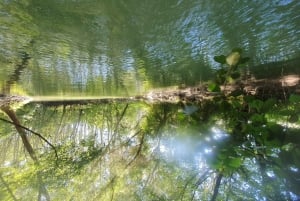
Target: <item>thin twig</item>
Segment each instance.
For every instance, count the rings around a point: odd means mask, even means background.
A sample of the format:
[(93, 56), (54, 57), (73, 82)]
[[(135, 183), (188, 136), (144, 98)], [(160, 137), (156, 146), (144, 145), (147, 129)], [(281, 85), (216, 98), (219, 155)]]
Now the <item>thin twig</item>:
[(57, 151), (54, 145), (53, 145), (45, 138), (40, 134), (26, 127), (15, 123), (11, 121), (7, 120), (3, 118), (0, 118), (0, 120), (5, 122), (19, 127), (23, 129), (28, 131), (37, 136), (43, 140), (45, 142), (51, 147), (54, 149), (57, 160), (58, 160), (58, 156)]
[(188, 179), (188, 180), (185, 184), (183, 188), (183, 189), (180, 194), (181, 194), (181, 196), (180, 200), (182, 201), (184, 197), (185, 192), (189, 184), (194, 180), (198, 173), (195, 174)]
[(124, 116), (126, 112), (129, 105), (128, 103), (127, 103), (124, 108), (122, 112), (120, 117), (118, 119), (116, 123), (115, 128), (114, 134), (115, 134), (120, 124), (120, 123)]
[(143, 146), (144, 142), (145, 132), (143, 132), (142, 135), (140, 143), (137, 151), (133, 159), (127, 164), (126, 168), (132, 164), (141, 153)]

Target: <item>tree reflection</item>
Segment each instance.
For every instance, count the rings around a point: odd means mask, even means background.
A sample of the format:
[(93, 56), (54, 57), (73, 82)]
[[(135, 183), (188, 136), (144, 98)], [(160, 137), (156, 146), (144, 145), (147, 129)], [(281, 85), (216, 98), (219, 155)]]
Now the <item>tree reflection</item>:
[[(258, 63), (297, 57), (295, 45), (297, 40), (295, 19), (299, 2), (293, 2), (277, 6), (268, 2), (250, 3), (245, 8), (242, 1), (235, 4), (187, 2), (183, 1), (159, 3), (135, 1), (118, 3), (114, 1), (46, 1), (1, 1), (3, 28), (0, 32), (0, 42), (4, 47), (0, 57), (6, 72), (2, 74), (2, 92), (0, 96), (1, 120), (9, 124), (1, 125), (0, 132), (1, 161), (0, 180), (0, 200), (31, 200), (38, 194), (38, 200), (87, 200), (108, 200), (298, 200), (300, 189), (300, 150), (299, 126), (300, 98), (297, 91), (298, 76), (294, 75), (293, 87), (285, 82), (282, 65), (297, 66), (298, 58), (277, 63), (276, 73), (278, 80), (261, 80), (256, 83), (267, 87), (254, 86), (254, 94), (238, 90), (228, 94), (220, 93), (192, 101), (182, 96), (180, 103), (147, 102), (125, 99), (50, 101), (32, 102), (17, 110), (12, 106), (16, 102), (24, 102), (20, 96), (9, 96), (12, 86), (18, 81), (30, 94), (63, 94), (119, 95), (140, 94), (150, 87), (170, 86), (174, 84), (193, 85), (211, 76), (211, 54), (238, 43), (245, 44), (247, 50)], [(222, 69), (216, 73), (220, 77), (218, 90), (209, 92), (221, 92), (221, 84), (226, 83), (229, 73)], [(274, 68), (274, 62), (257, 66), (261, 72), (263, 68)], [(286, 31), (273, 33), (274, 27)], [(19, 49), (29, 51), (32, 59), (27, 52), (16, 53)], [(264, 60), (266, 55), (278, 55)], [(288, 37), (282, 37), (282, 33), (287, 33)], [(216, 85), (208, 87), (216, 89)], [(255, 76), (261, 75), (254, 71)]]
[[(33, 161), (35, 167), (39, 166), (39, 160), (27, 135), (26, 131), (29, 131), (36, 135), (42, 139), (50, 145), (56, 151), (55, 147), (41, 135), (21, 125), (21, 124), (15, 112), (12, 107), (15, 101), (18, 102), (23, 101), (23, 97), (13, 96), (9, 96), (11, 86), (15, 82), (19, 80), (20, 76), (22, 70), (26, 68), (28, 64), (28, 60), (31, 58), (29, 56), (26, 52), (21, 54), (21, 63), (17, 65), (15, 70), (3, 86), (2, 91), (3, 94), (0, 101), (0, 107), (1, 111), (5, 113), (11, 120), (11, 121), (1, 118), (2, 121), (14, 125), (14, 126), (22, 140), (25, 149), (28, 153), (30, 157)], [(43, 181), (40, 170), (35, 171), (35, 176), (37, 177), (38, 195), (38, 200), (50, 200), (50, 196), (46, 187)], [(1, 180), (2, 180), (10, 195), (14, 200), (15, 197), (11, 190), (9, 185), (5, 181), (1, 174)]]
[[(43, 172), (41, 176), (48, 187), (52, 199), (71, 198), (80, 200), (85, 198), (86, 193), (92, 195), (90, 200), (116, 200), (120, 199), (139, 200), (192, 200), (207, 199), (211, 200), (226, 199), (231, 200), (252, 198), (254, 200), (269, 199), (276, 200), (288, 199), (297, 200), (299, 170), (297, 169), (299, 146), (294, 142), (297, 137), (298, 129), (283, 128), (289, 130), (285, 140), (280, 142), (284, 147), (279, 146), (271, 140), (265, 139), (264, 144), (255, 144), (259, 136), (252, 139), (249, 135), (243, 140), (234, 137), (234, 124), (230, 123), (232, 114), (220, 121), (220, 108), (209, 109), (211, 117), (205, 120), (205, 126), (201, 115), (207, 115), (199, 105), (195, 106), (202, 109), (188, 114), (181, 110), (182, 106), (177, 104), (159, 103), (148, 105), (142, 102), (120, 103), (111, 102), (104, 104), (99, 104), (43, 106), (42, 104), (29, 104), (17, 113), (21, 116), (25, 115), (24, 123), (41, 133), (55, 145), (58, 151), (58, 161), (48, 145), (39, 141), (33, 140), (35, 150), (39, 150), (37, 154), (40, 159), (40, 168)], [(2, 173), (3, 179), (9, 183), (15, 180), (32, 180), (28, 174), (32, 170), (29, 168), (19, 173), (19, 178), (15, 177), (7, 178), (7, 174), (13, 171), (14, 166), (8, 166), (6, 174)], [(32, 198), (32, 192), (22, 193), (18, 191), (17, 196)], [(11, 185), (12, 190), (18, 190), (18, 186)], [(29, 188), (32, 184), (28, 182), (25, 188)], [(264, 131), (265, 127), (261, 126), (260, 132)], [(216, 125), (214, 129), (209, 129), (212, 125)], [(277, 109), (284, 108), (284, 104)], [(227, 130), (228, 134), (222, 132)]]
[[(213, 200), (223, 199), (232, 200), (253, 198), (253, 200), (297, 200), (299, 189), (299, 117), (300, 99), (299, 95), (286, 93), (276, 99), (268, 93), (259, 93), (252, 95), (241, 92), (228, 94), (220, 93), (198, 102), (186, 100), (175, 103), (158, 102), (150, 103), (136, 100), (122, 99), (47, 101), (33, 102), (16, 111), (12, 108), (13, 96), (3, 95), (0, 103), (1, 109), (13, 122), (0, 117), (4, 121), (13, 124), (21, 140), (33, 163), (28, 162), (25, 156), (13, 157), (10, 152), (3, 162), (5, 171), (1, 172), (1, 179), (6, 197), (31, 199), (38, 188), (38, 199), (76, 199), (80, 200), (85, 199), (86, 193), (91, 194), (91, 200), (117, 200), (121, 199), (132, 200)], [(11, 135), (6, 135), (1, 144), (13, 136), (13, 131), (8, 131)], [(38, 138), (29, 137), (29, 132), (35, 134)], [(2, 149), (11, 149), (7, 145)], [(27, 61), (20, 64), (27, 65)], [(16, 142), (20, 139), (13, 138)], [(16, 70), (16, 76), (20, 71)]]

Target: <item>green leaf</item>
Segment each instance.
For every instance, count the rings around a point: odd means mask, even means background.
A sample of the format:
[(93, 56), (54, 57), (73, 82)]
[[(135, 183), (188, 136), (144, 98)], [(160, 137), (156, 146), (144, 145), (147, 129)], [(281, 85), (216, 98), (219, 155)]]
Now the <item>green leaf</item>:
[(228, 156), (227, 157), (226, 153), (222, 153), (218, 154), (217, 158), (221, 160), (225, 160)]
[(230, 83), (234, 83), (235, 80), (230, 77), (232, 76), (227, 76), (226, 79), (227, 82)]
[(178, 112), (177, 119), (179, 121), (184, 121), (186, 119), (186, 115), (182, 112), (180, 112), (179, 114)]
[(219, 84), (223, 84), (225, 82), (226, 78), (226, 71), (222, 69), (220, 69), (216, 74), (216, 83)]
[(228, 165), (233, 168), (239, 168), (242, 164), (242, 159), (240, 158), (230, 158), (228, 162)]
[(263, 105), (263, 108), (262, 108), (264, 112), (266, 112), (274, 108), (274, 106), (276, 103), (277, 102), (276, 99), (272, 98), (270, 98), (266, 100)]
[(281, 146), (281, 142), (283, 141), (285, 137), (284, 135), (285, 135), (283, 131), (283, 126), (282, 126), (278, 124), (273, 122), (269, 122), (268, 124), (267, 122), (267, 135), (265, 135), (265, 139), (271, 144), (269, 145), (274, 147), (277, 146)]
[(212, 159), (210, 162), (209, 160), (209, 165), (210, 165), (212, 169), (216, 169), (216, 170), (224, 168), (223, 167), (223, 160), (220, 160), (216, 158)]
[(261, 125), (265, 123), (266, 121), (266, 119), (263, 114), (254, 114), (250, 117), (250, 121), (251, 120), (253, 125)]
[(226, 56), (225, 55), (221, 55), (219, 56), (215, 56), (214, 59), (215, 61), (221, 64), (226, 64)]
[(263, 106), (264, 106), (264, 102), (260, 100), (254, 99), (256, 100), (254, 100), (250, 103), (249, 104), (250, 107), (257, 110), (257, 112), (260, 112)]
[(291, 143), (289, 143), (284, 145), (283, 145), (281, 149), (285, 151), (290, 151), (294, 149), (295, 148), (295, 144)]
[(242, 108), (242, 105), (240, 101), (235, 99), (236, 100), (233, 100), (231, 101), (233, 108), (238, 109)]
[(292, 103), (300, 103), (300, 96), (299, 95), (291, 94), (289, 98), (289, 101)]
[(273, 136), (275, 134), (276, 135), (283, 132), (283, 127), (280, 125), (276, 123), (271, 122), (267, 124), (268, 129)]
[(209, 84), (208, 87), (208, 91), (213, 92), (220, 92), (221, 90), (219, 85), (213, 82)]

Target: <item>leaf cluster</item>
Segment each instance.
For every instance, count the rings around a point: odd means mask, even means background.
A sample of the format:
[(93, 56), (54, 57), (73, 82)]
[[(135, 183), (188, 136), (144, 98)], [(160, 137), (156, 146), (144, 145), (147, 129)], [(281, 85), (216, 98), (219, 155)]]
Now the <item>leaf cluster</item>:
[[(239, 78), (238, 66), (249, 61), (249, 57), (241, 57), (238, 63), (234, 66), (229, 66), (226, 60), (226, 55), (214, 56), (214, 60), (222, 65), (227, 65), (226, 69), (223, 67), (216, 71), (215, 80), (208, 85), (208, 90), (212, 92), (218, 92), (220, 95), (214, 98), (211, 102), (213, 102), (214, 111), (224, 124), (227, 131), (230, 136), (230, 140), (222, 143), (216, 150), (216, 155), (213, 159), (209, 161), (211, 167), (224, 175), (228, 176), (242, 169), (246, 168), (244, 162), (246, 159), (257, 160), (257, 164), (262, 167), (267, 166), (272, 166), (276, 165), (279, 166), (284, 164), (284, 158), (289, 159), (288, 164), (292, 165), (298, 163), (292, 159), (298, 156), (299, 150), (299, 143), (295, 143), (292, 139), (297, 139), (296, 135), (291, 135), (287, 129), (279, 121), (285, 120), (288, 123), (295, 123), (299, 122), (300, 104), (300, 96), (292, 94), (286, 102), (281, 101), (273, 98), (263, 99), (241, 92), (226, 94), (221, 91), (221, 86), (230, 81), (234, 81)], [(232, 52), (242, 53), (241, 49), (232, 49)], [(279, 149), (279, 156), (273, 153), (275, 149)], [(292, 174), (290, 170), (286, 170), (284, 174)], [(276, 121), (273, 117), (274, 113), (278, 118)], [(279, 168), (278, 175), (283, 170)], [(290, 155), (288, 157), (281, 155)]]
[[(214, 82), (211, 82), (208, 87), (208, 90), (212, 92), (220, 92), (221, 90), (221, 85), (227, 84), (225, 83), (228, 82), (233, 82), (239, 78), (240, 78), (240, 72), (238, 71), (238, 67), (248, 62), (251, 59), (248, 57), (243, 57), (241, 56), (242, 52), (242, 48), (234, 48), (228, 56), (222, 55), (216, 56), (215, 55), (214, 60), (220, 64), (221, 64), (221, 68), (217, 70), (215, 74), (215, 78)], [(229, 60), (233, 60), (229, 57), (235, 57), (233, 62)], [(223, 66), (226, 65), (225, 67)]]
[(62, 185), (71, 178), (75, 176), (80, 174), (84, 167), (97, 158), (103, 154), (103, 148), (96, 145), (94, 139), (82, 139), (79, 143), (71, 142), (58, 146), (57, 149), (59, 158), (57, 162), (53, 157), (53, 154), (46, 153), (41, 156), (41, 164), (40, 168), (43, 169), (43, 175), (45, 179), (50, 180), (57, 185), (60, 185), (56, 182), (58, 182)]

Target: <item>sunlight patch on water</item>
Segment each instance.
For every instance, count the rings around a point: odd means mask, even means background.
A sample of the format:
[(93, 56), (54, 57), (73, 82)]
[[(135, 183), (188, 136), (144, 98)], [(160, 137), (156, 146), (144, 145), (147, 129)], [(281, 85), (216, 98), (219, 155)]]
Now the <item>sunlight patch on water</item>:
[(192, 167), (199, 169), (207, 168), (207, 162), (206, 164), (207, 159), (214, 156), (214, 152), (219, 143), (223, 140), (229, 137), (229, 135), (217, 127), (213, 127), (209, 133), (200, 135), (200, 132), (198, 137), (192, 136), (180, 136), (180, 134), (167, 135), (172, 137), (166, 137), (161, 140), (159, 147), (160, 154), (162, 158), (170, 162), (175, 162), (179, 165), (185, 167), (187, 166)]

